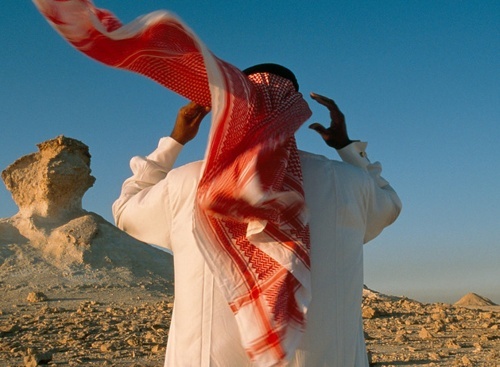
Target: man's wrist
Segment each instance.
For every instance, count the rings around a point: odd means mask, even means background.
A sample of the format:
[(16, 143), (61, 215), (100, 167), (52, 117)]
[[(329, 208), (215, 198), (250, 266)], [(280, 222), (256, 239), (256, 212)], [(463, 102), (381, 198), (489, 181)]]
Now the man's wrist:
[(328, 144), (332, 147), (337, 150), (343, 149), (344, 148), (354, 142), (355, 142), (360, 140), (352, 140), (348, 139), (340, 143), (336, 143)]
[(170, 137), (164, 137), (159, 140), (157, 148), (145, 158), (155, 162), (163, 166), (172, 165), (175, 160), (183, 148), (183, 145), (177, 142), (176, 140), (169, 136)]
[(184, 139), (182, 136), (180, 136), (174, 132), (172, 132), (169, 137), (174, 140), (178, 143), (182, 145), (185, 145), (189, 140)]

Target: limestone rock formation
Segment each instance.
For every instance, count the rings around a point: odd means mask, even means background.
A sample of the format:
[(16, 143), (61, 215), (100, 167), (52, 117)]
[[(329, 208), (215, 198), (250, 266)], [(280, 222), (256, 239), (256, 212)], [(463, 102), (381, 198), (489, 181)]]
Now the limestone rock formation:
[(80, 141), (62, 136), (38, 144), (39, 152), (24, 156), (17, 160), (2, 172), (2, 178), (6, 186), (19, 208), (19, 213), (24, 217), (37, 216), (43, 218), (57, 219), (65, 215), (82, 211), (82, 198), (84, 194), (95, 182), (95, 178), (90, 175), (90, 156), (88, 147)]
[(45, 291), (51, 288), (67, 294), (70, 289), (88, 286), (100, 288), (120, 287), (125, 288), (133, 287), (154, 288), (160, 291), (171, 292), (173, 282), (173, 268), (171, 255), (136, 240), (120, 230), (100, 216), (82, 209), (82, 196), (94, 184), (95, 179), (91, 174), (89, 148), (80, 141), (62, 136), (38, 144), (39, 151), (25, 156), (17, 160), (2, 172), (2, 177), (20, 211), (11, 218), (0, 219), (0, 284), (8, 284), (6, 291), (17, 291), (19, 299), (25, 299), (28, 291), (44, 291), (49, 299), (55, 296)]

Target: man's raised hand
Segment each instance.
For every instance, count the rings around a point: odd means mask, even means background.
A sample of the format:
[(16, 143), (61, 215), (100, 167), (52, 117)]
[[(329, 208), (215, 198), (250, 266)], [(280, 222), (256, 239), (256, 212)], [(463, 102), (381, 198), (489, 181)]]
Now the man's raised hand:
[(194, 102), (189, 102), (188, 104), (180, 108), (176, 120), (174, 127), (170, 136), (179, 143), (184, 145), (191, 140), (197, 135), (201, 121), (210, 112), (210, 108), (197, 104)]
[(353, 142), (349, 138), (347, 132), (344, 115), (333, 100), (324, 96), (314, 93), (309, 94), (315, 101), (324, 106), (329, 110), (331, 120), (330, 127), (327, 128), (319, 123), (313, 123), (308, 127), (319, 133), (328, 146), (330, 146), (336, 149), (341, 149)]

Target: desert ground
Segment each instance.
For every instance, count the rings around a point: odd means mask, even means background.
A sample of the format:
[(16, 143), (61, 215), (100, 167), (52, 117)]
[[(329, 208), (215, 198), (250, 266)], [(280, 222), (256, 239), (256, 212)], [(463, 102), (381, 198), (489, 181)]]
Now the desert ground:
[[(1, 245), (0, 260), (0, 366), (147, 366), (162, 366), (167, 339), (173, 300), (171, 272), (165, 272), (165, 278), (134, 275), (130, 270), (122, 267), (115, 269), (94, 269), (88, 264), (74, 265), (65, 269), (53, 265), (28, 243), (20, 244)], [(367, 345), (373, 366), (500, 366), (500, 307), (491, 305), (479, 296), (470, 293), (461, 300), (464, 305), (436, 304), (425, 304), (407, 298), (384, 295), (365, 288), (363, 308)], [(162, 253), (166, 266), (171, 266), (169, 255)]]

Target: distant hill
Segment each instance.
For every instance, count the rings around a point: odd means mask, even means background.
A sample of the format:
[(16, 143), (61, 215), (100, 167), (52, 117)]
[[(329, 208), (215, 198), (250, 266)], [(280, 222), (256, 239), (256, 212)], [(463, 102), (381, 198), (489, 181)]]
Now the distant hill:
[(454, 305), (461, 306), (496, 306), (496, 304), (489, 299), (481, 296), (474, 293), (468, 293), (455, 303)]

